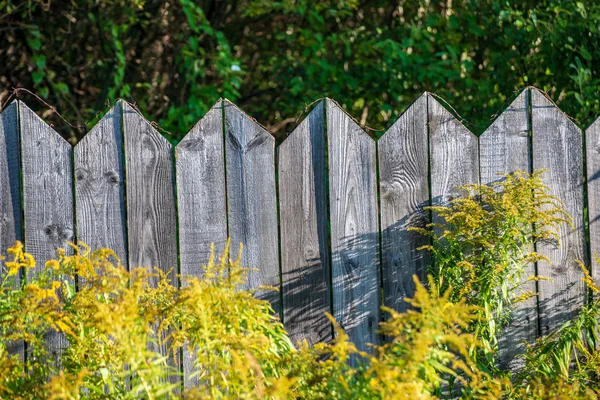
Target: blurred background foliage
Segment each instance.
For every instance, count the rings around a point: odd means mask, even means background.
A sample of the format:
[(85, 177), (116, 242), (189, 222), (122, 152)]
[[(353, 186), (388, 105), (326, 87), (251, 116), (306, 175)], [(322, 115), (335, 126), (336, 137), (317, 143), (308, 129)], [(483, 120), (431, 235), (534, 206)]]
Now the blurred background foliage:
[(221, 96), (232, 100), (278, 136), (293, 129), (306, 106), (323, 95), (335, 99), (362, 123), (376, 129), (386, 129), (424, 90), (439, 94), (469, 121), (464, 123), (477, 134), (488, 126), (493, 115), (507, 105), (521, 88), (532, 84), (548, 92), (561, 108), (584, 127), (591, 123), (600, 110), (600, 2), (561, 0), (408, 0), (402, 1), (364, 0), (60, 0), (0, 0), (0, 102), (5, 103), (15, 86), (30, 89), (51, 104), (69, 121), (80, 126), (88, 122), (85, 129), (71, 129), (44, 105), (21, 91), (18, 96), (75, 143), (93, 124), (98, 112), (119, 97), (136, 104), (147, 117), (159, 123), (171, 141), (177, 142)]

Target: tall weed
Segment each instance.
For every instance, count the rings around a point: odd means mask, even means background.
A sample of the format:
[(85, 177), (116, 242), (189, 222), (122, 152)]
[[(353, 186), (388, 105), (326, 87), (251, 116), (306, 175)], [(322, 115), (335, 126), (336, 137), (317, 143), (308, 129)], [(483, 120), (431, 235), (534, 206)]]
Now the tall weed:
[[(201, 278), (181, 277), (182, 287), (173, 286), (170, 274), (141, 268), (128, 271), (112, 251), (105, 249), (92, 251), (85, 245), (72, 245), (72, 256), (62, 250), (36, 274), (30, 273), (37, 263), (20, 242), (8, 250), (10, 258), (2, 264), (0, 292), (0, 398), (15, 399), (266, 399), (423, 399), (458, 396), (473, 399), (497, 399), (595, 398), (600, 392), (597, 376), (600, 372), (599, 333), (600, 300), (590, 301), (572, 321), (528, 347), (523, 370), (513, 375), (494, 367), (498, 336), (510, 318), (515, 302), (537, 294), (523, 290), (524, 283), (539, 276), (527, 276), (529, 265), (544, 258), (533, 250), (541, 240), (556, 240), (559, 224), (570, 224), (570, 218), (541, 182), (541, 171), (530, 175), (518, 172), (491, 186), (469, 185), (463, 188), (464, 196), (443, 207), (431, 207), (437, 222), (419, 231), (432, 237), (431, 245), (425, 248), (434, 254), (426, 286), (415, 278), (416, 292), (406, 313), (385, 309), (390, 314), (379, 330), (389, 339), (369, 353), (359, 351), (330, 315), (336, 331), (334, 341), (310, 347), (305, 343), (293, 344), (268, 303), (254, 297), (252, 292), (242, 290), (249, 271), (229, 255), (229, 244), (219, 261), (213, 255), (200, 273)], [(66, 337), (68, 344), (53, 363), (45, 341), (52, 331)], [(186, 388), (177, 382), (182, 377), (180, 356), (184, 350), (191, 355), (191, 372), (186, 377)], [(600, 291), (582, 263), (582, 278), (593, 292)], [(13, 351), (26, 342), (25, 358)]]

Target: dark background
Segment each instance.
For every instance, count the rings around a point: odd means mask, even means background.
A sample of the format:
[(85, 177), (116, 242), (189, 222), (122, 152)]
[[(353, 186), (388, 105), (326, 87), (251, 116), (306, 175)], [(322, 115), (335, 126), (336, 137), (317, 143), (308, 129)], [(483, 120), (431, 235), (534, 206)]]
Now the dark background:
[[(135, 103), (148, 118), (159, 123), (171, 141), (177, 142), (221, 96), (233, 101), (279, 136), (292, 129), (308, 104), (323, 96), (332, 97), (362, 123), (377, 129), (385, 129), (424, 91), (432, 91), (446, 99), (468, 122), (464, 123), (477, 134), (488, 126), (492, 117), (512, 100), (519, 89), (532, 84), (546, 91), (582, 127), (589, 125), (600, 110), (600, 1), (505, 1), (417, 0), (411, 1), (305, 0), (149, 1), (135, 0), (0, 0), (0, 103), (5, 104), (15, 87), (24, 87), (38, 94), (73, 124), (92, 127), (99, 112), (119, 97)], [(42, 103), (23, 91), (17, 95), (74, 143), (86, 130), (71, 128)]]

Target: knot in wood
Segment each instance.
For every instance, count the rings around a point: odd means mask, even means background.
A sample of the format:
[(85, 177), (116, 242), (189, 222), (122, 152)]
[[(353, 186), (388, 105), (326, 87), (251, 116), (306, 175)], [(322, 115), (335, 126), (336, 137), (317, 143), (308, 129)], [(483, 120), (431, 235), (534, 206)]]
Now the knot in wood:
[(59, 247), (63, 245), (65, 241), (71, 240), (73, 235), (73, 230), (64, 226), (57, 224), (49, 224), (44, 228), (44, 232), (49, 238), (55, 246)]
[(104, 176), (109, 184), (109, 185), (113, 186), (117, 186), (119, 184), (120, 180), (118, 174), (114, 171), (108, 171), (104, 173)]
[(89, 171), (86, 169), (81, 167), (76, 169), (75, 176), (76, 181), (82, 181), (86, 180), (89, 174)]
[(305, 260), (310, 261), (314, 261), (318, 259), (318, 252), (315, 248), (311, 247), (305, 247), (304, 250), (304, 254)]
[(201, 136), (198, 137), (190, 138), (179, 144), (185, 149), (191, 151), (200, 151), (205, 147), (204, 145), (205, 139)]

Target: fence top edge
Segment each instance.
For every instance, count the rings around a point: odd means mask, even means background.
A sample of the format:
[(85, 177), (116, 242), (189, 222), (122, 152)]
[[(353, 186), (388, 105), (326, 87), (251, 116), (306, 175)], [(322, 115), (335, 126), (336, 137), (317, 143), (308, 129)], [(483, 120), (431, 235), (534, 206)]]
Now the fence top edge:
[[(516, 95), (502, 105), (502, 109), (490, 117), (490, 123), (485, 127), (479, 127), (479, 134), (464, 124), (473, 125), (469, 121), (458, 114), (452, 107), (450, 102), (432, 92), (426, 91), (416, 97), (414, 101), (384, 129), (378, 130), (361, 125), (340, 103), (328, 97), (319, 98), (307, 105), (296, 117), (296, 127), (283, 138), (290, 136), (311, 113), (306, 110), (316, 103), (323, 102), (330, 102), (338, 107), (366, 133), (376, 141), (384, 137), (415, 103), (424, 96), (431, 98), (441, 105), (459, 122), (468, 130), (476, 136), (480, 136), (488, 131), (494, 124), (525, 91), (531, 90), (543, 96), (579, 129), (585, 131), (596, 128), (600, 121), (600, 114), (586, 127), (582, 127), (580, 122), (569, 116), (561, 110), (546, 92), (534, 86), (528, 86), (515, 91)], [(94, 129), (111, 110), (120, 105), (125, 111), (125, 106), (134, 110), (154, 129), (166, 140), (170, 142), (166, 134), (178, 139), (174, 146), (183, 141), (202, 121), (212, 110), (232, 105), (251, 121), (258, 125), (273, 137), (278, 137), (272, 131), (260, 123), (257, 119), (252, 117), (234, 102), (226, 98), (218, 98), (213, 105), (185, 134), (167, 132), (156, 122), (149, 119), (138, 109), (136, 105), (122, 98), (118, 98), (111, 102), (107, 102), (107, 107), (95, 115), (96, 123), (88, 129), (78, 143)], [(17, 97), (9, 100), (0, 108), (0, 115), (14, 103), (34, 111), (26, 102)], [(43, 117), (34, 112), (42, 121), (56, 132), (53, 126), (45, 121)], [(45, 108), (53, 113), (58, 113), (55, 108)], [(377, 136), (369, 132), (379, 132)], [(77, 146), (71, 143), (67, 141), (73, 147)], [(97, 118), (101, 114), (102, 118)]]

